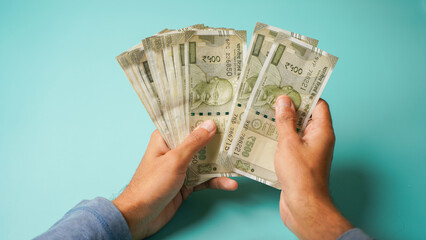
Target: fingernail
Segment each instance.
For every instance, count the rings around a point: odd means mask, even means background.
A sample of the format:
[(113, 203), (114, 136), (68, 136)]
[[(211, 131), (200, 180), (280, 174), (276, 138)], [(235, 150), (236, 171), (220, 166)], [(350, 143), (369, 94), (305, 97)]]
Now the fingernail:
[(282, 115), (285, 111), (285, 108), (291, 107), (291, 99), (288, 97), (280, 97), (277, 99), (276, 106), (276, 116)]
[(213, 132), (215, 128), (215, 124), (214, 121), (210, 120), (207, 120), (203, 122), (200, 126), (200, 127), (205, 129), (209, 132)]
[(280, 97), (277, 102), (278, 106), (278, 108), (291, 107), (291, 99), (288, 97)]

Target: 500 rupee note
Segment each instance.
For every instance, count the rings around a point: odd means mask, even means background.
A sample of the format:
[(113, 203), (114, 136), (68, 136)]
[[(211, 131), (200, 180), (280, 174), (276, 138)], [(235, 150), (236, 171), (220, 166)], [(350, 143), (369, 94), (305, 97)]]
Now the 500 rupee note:
[(260, 71), (259, 78), (254, 86), (238, 129), (228, 155), (235, 172), (276, 188), (280, 188), (274, 169), (274, 157), (278, 141), (278, 135), (275, 122), (275, 101), (281, 95), (285, 94), (291, 98), (296, 108), (297, 114), (297, 127), (299, 132), (303, 131), (316, 104), (333, 70), (338, 58), (295, 38), (281, 34), (272, 46), (269, 55)]
[(231, 168), (230, 163), (227, 159), (227, 155), (235, 136), (236, 132), (250, 96), (256, 83), (260, 72), (272, 46), (277, 39), (278, 35), (291, 36), (314, 46), (318, 45), (318, 40), (314, 39), (292, 32), (261, 23), (257, 22), (251, 40), (247, 57), (244, 62), (242, 73), (238, 82), (237, 94), (234, 97), (229, 121), (227, 123), (224, 135), (219, 152), (220, 162), (228, 168)]
[(220, 143), (222, 139), (224, 130), (229, 114), (229, 110), (232, 104), (232, 100), (238, 84), (238, 79), (242, 69), (242, 65), (246, 44), (246, 31), (222, 30), (200, 30), (186, 34), (185, 49), (186, 92), (189, 94), (187, 98), (189, 102), (189, 126), (191, 131), (204, 121), (211, 118), (216, 124), (217, 130), (215, 135), (208, 145), (195, 154), (189, 167), (187, 177), (190, 182), (197, 178), (201, 175), (211, 177), (232, 176), (233, 172), (229, 169), (224, 168), (217, 160)]
[(133, 61), (129, 54), (133, 51), (138, 50), (139, 46), (138, 45), (133, 48), (121, 54), (116, 58), (119, 63), (123, 69), (126, 75), (138, 96), (145, 107), (147, 111), (155, 126), (157, 127), (167, 143), (168, 144), (172, 144), (171, 135), (163, 117), (159, 106), (157, 101), (152, 101), (153, 97), (152, 93), (150, 93), (144, 83), (140, 80), (139, 71), (137, 66), (137, 62)]

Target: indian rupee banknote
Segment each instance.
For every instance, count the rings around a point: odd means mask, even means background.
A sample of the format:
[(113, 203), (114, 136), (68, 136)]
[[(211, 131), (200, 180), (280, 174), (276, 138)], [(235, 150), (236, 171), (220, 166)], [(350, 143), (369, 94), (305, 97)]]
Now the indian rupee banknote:
[(277, 142), (277, 134), (275, 126), (274, 104), (277, 96), (285, 94), (291, 97), (297, 109), (298, 122), (298, 130), (303, 131), (309, 116), (318, 99), (333, 68), (337, 58), (316, 48), (318, 40), (258, 22), (255, 27), (247, 55), (246, 51), (246, 32), (228, 28), (214, 28), (199, 24), (180, 29), (165, 29), (151, 37), (143, 39), (141, 43), (116, 57), (126, 75), (145, 107), (152, 120), (170, 148), (178, 146), (190, 132), (207, 119), (215, 120), (217, 131), (211, 142), (193, 157), (187, 172), (185, 185), (192, 186), (209, 180), (214, 177), (243, 175), (272, 186), (279, 188), (273, 168), (273, 156)]
[(235, 137), (236, 131), (240, 123), (240, 120), (246, 108), (247, 102), (249, 99), (264, 63), (274, 42), (276, 41), (278, 34), (287, 36), (291, 36), (296, 38), (313, 46), (317, 46), (318, 40), (304, 36), (299, 34), (258, 22), (255, 27), (250, 43), (248, 53), (243, 66), (242, 73), (238, 82), (238, 88), (236, 88), (236, 93), (234, 97), (232, 107), (230, 110), (230, 118), (226, 126), (223, 140), (222, 140), (219, 152), (220, 162), (228, 168), (232, 168), (229, 161), (227, 161), (227, 156), (231, 145)]
[(178, 135), (176, 140), (179, 145), (189, 133), (188, 113), (187, 115), (188, 103), (184, 87), (186, 78), (181, 74), (185, 73), (183, 65), (184, 61), (184, 51), (183, 47), (185, 42), (185, 32), (197, 30), (206, 29), (205, 24), (196, 24), (188, 27), (175, 30), (166, 29), (156, 35), (160, 36), (163, 43), (163, 61), (165, 70), (172, 96), (173, 104), (171, 107), (172, 114), (176, 123), (177, 133)]
[(186, 107), (184, 106), (185, 102), (183, 96), (184, 96), (181, 78), (180, 79), (176, 72), (176, 67), (174, 63), (173, 49), (173, 45), (184, 41), (183, 33), (187, 31), (205, 28), (203, 24), (199, 24), (176, 30), (166, 29), (149, 38), (142, 40), (142, 44), (146, 50), (145, 49), (147, 60), (146, 65), (147, 67), (151, 66), (150, 78), (154, 81), (161, 104), (163, 113), (165, 116), (166, 121), (172, 133), (174, 145), (169, 147), (173, 148), (180, 144), (188, 134), (188, 127), (187, 118), (185, 112)]
[(168, 81), (167, 87), (169, 87), (171, 96), (172, 102), (171, 106), (169, 108), (172, 113), (173, 118), (177, 132), (176, 141), (180, 144), (184, 139), (187, 135), (187, 126), (185, 108), (183, 94), (184, 94), (181, 80), (176, 73), (177, 73), (175, 64), (174, 63), (174, 58), (173, 45), (177, 45), (179, 41), (183, 41), (184, 37), (184, 33), (178, 32), (171, 32), (162, 34), (163, 48), (163, 56), (164, 68), (166, 72), (166, 76)]
[(187, 177), (189, 185), (192, 182), (196, 182), (200, 176), (207, 177), (232, 176), (233, 172), (223, 166), (217, 161), (220, 143), (222, 139), (234, 95), (238, 86), (238, 80), (242, 69), (242, 65), (246, 47), (246, 31), (241, 31), (209, 29), (211, 30), (199, 30), (187, 34), (184, 47), (185, 51), (185, 63), (186, 91), (188, 95), (189, 107), (189, 129), (191, 131), (204, 121), (211, 118), (216, 123), (217, 129), (216, 133), (210, 143), (195, 154), (189, 167)]
[(155, 115), (155, 119), (160, 125), (163, 129), (158, 129), (166, 134), (165, 139), (169, 139), (166, 142), (170, 143), (170, 147), (178, 144), (174, 138), (171, 132), (165, 119), (164, 113), (161, 110), (161, 101), (155, 87), (149, 66), (146, 54), (141, 43), (132, 49), (128, 51), (127, 57), (133, 68), (136, 77), (142, 90), (147, 94), (149, 100), (148, 104), (153, 108)]
[(155, 93), (149, 91), (145, 81), (141, 80), (142, 77), (140, 73), (140, 66), (137, 65), (141, 64), (133, 59), (130, 55), (132, 52), (137, 51), (143, 55), (143, 49), (141, 50), (141, 45), (139, 44), (131, 49), (121, 54), (116, 58), (126, 75), (134, 89), (137, 94), (145, 107), (151, 119), (164, 138), (167, 144), (172, 145), (172, 137), (165, 121), (162, 115), (161, 110), (159, 106), (159, 101), (152, 101), (156, 97)]
[(297, 114), (297, 130), (301, 132), (306, 126), (310, 116), (333, 70), (338, 58), (302, 41), (284, 34), (278, 34), (260, 71), (259, 75), (248, 100), (246, 108), (228, 153), (228, 157), (235, 172), (276, 188), (280, 188), (274, 169), (274, 156), (277, 145), (278, 135), (275, 122), (275, 102), (278, 96), (285, 94), (291, 98), (296, 108)]
[[(161, 36), (154, 36), (142, 40), (143, 47), (147, 58), (147, 65), (149, 66), (151, 75), (161, 103), (162, 110), (166, 120), (166, 122), (174, 138), (178, 136), (176, 123), (172, 110), (175, 104), (173, 100), (171, 89), (166, 74), (165, 66), (163, 58), (163, 47), (164, 45)], [(177, 141), (173, 141), (176, 143), (172, 146), (168, 146), (171, 148), (175, 148), (177, 145)]]

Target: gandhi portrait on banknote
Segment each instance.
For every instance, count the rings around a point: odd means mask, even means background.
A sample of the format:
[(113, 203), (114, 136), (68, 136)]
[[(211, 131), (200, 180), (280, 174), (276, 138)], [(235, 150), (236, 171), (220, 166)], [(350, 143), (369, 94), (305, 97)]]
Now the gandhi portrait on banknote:
[(258, 77), (258, 74), (247, 79), (245, 83), (244, 82), (243, 87), (240, 98), (238, 99), (249, 99), (252, 92), (254, 88), (254, 86)]
[(301, 97), (299, 93), (291, 86), (286, 86), (280, 87), (276, 85), (267, 85), (262, 87), (261, 91), (257, 99), (253, 104), (258, 107), (266, 105), (273, 109), (275, 109), (275, 103), (277, 99), (280, 95), (285, 95), (289, 96), (292, 100), (295, 106), (296, 110), (300, 107), (301, 101)]
[(203, 103), (207, 105), (216, 106), (222, 105), (228, 103), (232, 99), (233, 93), (233, 88), (230, 82), (226, 79), (221, 78), (217, 77), (214, 77), (207, 81), (199, 81), (193, 89), (193, 98), (192, 109), (196, 109)]

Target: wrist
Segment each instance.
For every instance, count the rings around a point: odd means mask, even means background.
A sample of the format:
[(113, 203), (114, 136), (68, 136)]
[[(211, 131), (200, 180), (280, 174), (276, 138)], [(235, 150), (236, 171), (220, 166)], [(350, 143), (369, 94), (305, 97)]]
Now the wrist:
[(146, 204), (145, 204), (139, 199), (132, 199), (131, 197), (123, 196), (123, 192), (122, 194), (112, 201), (112, 202), (119, 210), (122, 214), (126, 221), (132, 236), (135, 239), (140, 239), (148, 236), (149, 230), (147, 227), (152, 219), (150, 217), (149, 209)]
[(309, 196), (307, 201), (302, 201), (290, 208), (295, 221), (294, 225), (296, 229), (295, 230), (296, 235), (301, 239), (336, 239), (345, 232), (353, 227), (348, 220), (347, 221), (334, 205), (329, 195), (322, 195), (318, 196)]

